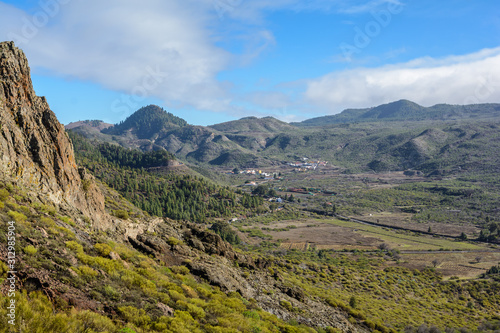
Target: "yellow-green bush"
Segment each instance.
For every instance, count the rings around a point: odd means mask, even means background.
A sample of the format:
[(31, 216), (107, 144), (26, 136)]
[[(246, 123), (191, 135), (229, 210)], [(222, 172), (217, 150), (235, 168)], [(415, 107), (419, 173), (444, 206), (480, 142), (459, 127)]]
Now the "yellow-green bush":
[(35, 202), (31, 204), (31, 207), (35, 208), (38, 211), (40, 211), (44, 213), (47, 213), (53, 216), (56, 214), (56, 210), (54, 206), (48, 205), (43, 204), (41, 203)]
[(187, 310), (191, 315), (194, 318), (201, 319), (205, 317), (205, 312), (202, 308), (197, 306), (193, 304), (187, 304)]
[(198, 296), (198, 294), (190, 287), (184, 284), (182, 284), (181, 287), (183, 290), (185, 295), (190, 298), (197, 298)]
[(50, 218), (43, 216), (39, 218), (38, 217), (38, 221), (42, 224), (47, 227), (55, 227), (56, 225), (54, 221)]
[[(33, 292), (28, 296), (24, 290), (22, 293), (16, 293), (16, 321), (15, 330), (21, 332), (67, 333), (88, 332), (106, 332), (111, 333), (117, 332), (117, 328), (113, 322), (107, 317), (88, 311), (83, 311), (73, 310), (68, 313), (58, 313), (54, 311), (54, 307), (46, 296), (39, 292)], [(11, 326), (7, 321), (7, 305), (10, 299), (4, 295), (0, 294), (0, 332), (4, 333), (8, 332)]]
[(77, 322), (76, 326), (77, 328), (77, 332), (112, 332), (116, 332), (116, 327), (112, 320), (106, 317), (90, 311), (83, 311), (75, 313), (74, 318)]
[(182, 241), (172, 236), (168, 238), (167, 242), (169, 245), (174, 246), (182, 243)]
[(66, 216), (60, 216), (59, 219), (65, 223), (71, 226), (75, 227), (76, 225), (72, 219)]
[(129, 219), (129, 213), (127, 211), (123, 210), (114, 210), (113, 213), (114, 216), (119, 218), (125, 220)]
[(10, 195), (9, 191), (4, 188), (0, 189), (0, 201), (2, 201), (2, 202), (6, 200), (9, 196)]
[(124, 261), (135, 256), (139, 253), (138, 252), (128, 247), (123, 244), (116, 244), (114, 247), (114, 249)]
[(98, 251), (100, 255), (105, 257), (109, 255), (112, 250), (112, 249), (109, 245), (101, 243), (98, 243), (94, 245), (94, 248)]
[(29, 245), (23, 248), (23, 252), (30, 255), (33, 255), (37, 253), (37, 249), (32, 245)]
[(123, 270), (123, 265), (121, 262), (101, 257), (96, 257), (90, 256), (82, 252), (77, 252), (77, 258), (84, 263), (88, 265), (94, 266), (98, 266), (104, 270), (109, 274), (113, 274), (122, 270)]
[(17, 222), (23, 222), (28, 218), (25, 215), (19, 212), (13, 211), (9, 211), (8, 214), (8, 216), (12, 219)]
[(66, 241), (65, 243), (68, 248), (76, 252), (77, 253), (83, 253), (83, 249), (82, 245), (78, 243), (75, 241)]
[(77, 268), (73, 268), (73, 270), (74, 270), (85, 279), (88, 280), (95, 278), (98, 274), (99, 273), (90, 267), (85, 265), (83, 265)]
[(293, 307), (291, 303), (285, 300), (281, 300), (280, 303), (281, 306), (290, 311), (294, 310), (293, 309)]
[(2, 261), (0, 261), (0, 285), (7, 276), (7, 272), (9, 271), (9, 267)]
[(184, 275), (189, 274), (190, 271), (189, 270), (186, 266), (171, 266), (170, 268), (174, 274), (180, 274)]
[(204, 308), (207, 306), (207, 302), (199, 298), (193, 298), (189, 300), (189, 303), (193, 304), (199, 307)]
[(121, 276), (121, 279), (125, 284), (128, 288), (139, 287), (146, 285), (146, 279), (136, 272), (135, 272), (131, 270), (124, 270), (120, 272)]
[(211, 290), (210, 286), (206, 285), (198, 285), (196, 288), (197, 293), (202, 296), (206, 298), (210, 298), (212, 295), (213, 294)]
[(143, 279), (145, 280), (141, 281), (140, 287), (143, 292), (147, 295), (150, 296), (156, 296), (157, 294), (157, 289), (155, 283), (149, 280)]
[(109, 285), (106, 285), (103, 289), (104, 295), (108, 297), (112, 300), (118, 301), (121, 297), (121, 295), (119, 291), (118, 291), (113, 287)]
[(186, 297), (181, 293), (175, 290), (168, 290), (170, 296), (173, 300), (177, 301), (181, 300), (182, 301), (186, 301)]
[(118, 307), (118, 309), (120, 313), (126, 321), (133, 323), (138, 326), (141, 327), (147, 325), (151, 323), (151, 319), (146, 313), (144, 309), (138, 309), (132, 306), (124, 306), (122, 307)]

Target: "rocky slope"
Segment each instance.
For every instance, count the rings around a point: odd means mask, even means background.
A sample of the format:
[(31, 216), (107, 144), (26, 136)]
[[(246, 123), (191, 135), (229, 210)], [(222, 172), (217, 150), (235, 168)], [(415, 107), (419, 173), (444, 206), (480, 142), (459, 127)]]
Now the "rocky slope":
[(0, 143), (0, 150), (1, 154), (0, 167), (2, 174), (17, 183), (32, 189), (41, 195), (46, 197), (57, 204), (65, 204), (69, 207), (75, 208), (94, 221), (107, 220), (104, 211), (104, 198), (95, 184), (92, 176), (76, 166), (72, 145), (63, 126), (59, 123), (44, 97), (37, 97), (33, 89), (28, 62), (23, 52), (14, 46), (12, 42), (0, 43), (0, 124), (1, 128)]

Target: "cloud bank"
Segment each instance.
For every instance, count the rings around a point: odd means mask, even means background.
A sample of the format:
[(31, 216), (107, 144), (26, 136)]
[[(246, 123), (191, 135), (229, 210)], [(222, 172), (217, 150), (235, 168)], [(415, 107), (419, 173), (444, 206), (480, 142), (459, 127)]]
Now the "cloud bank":
[[(141, 106), (146, 97), (158, 98), (168, 107), (224, 112), (233, 116), (247, 115), (252, 112), (273, 115), (285, 120), (303, 113), (337, 113), (346, 108), (373, 106), (401, 99), (408, 99), (427, 106), (443, 102), (461, 104), (496, 102), (500, 101), (500, 48), (488, 49), (464, 56), (454, 56), (441, 59), (421, 58), (409, 62), (373, 68), (360, 68), (333, 72), (321, 77), (284, 83), (266, 91), (248, 91), (239, 94), (235, 92), (234, 83), (221, 81), (218, 77), (222, 71), (246, 66), (280, 42), (265, 27), (265, 13), (278, 10), (331, 12), (357, 15), (388, 4), (401, 4), (398, 0), (345, 1), (335, 0), (144, 0), (139, 6), (135, 0), (42, 0), (29, 13), (0, 1), (0, 40), (12, 40), (27, 53), (32, 67), (39, 73), (92, 82), (110, 90), (122, 92), (124, 96), (109, 106), (110, 110), (128, 115)], [(237, 54), (222, 46), (228, 44), (227, 39), (240, 41), (243, 51)]]
[(374, 106), (401, 99), (407, 99), (426, 106), (442, 103), (459, 104), (472, 104), (494, 102), (500, 101), (500, 48), (488, 49), (464, 56), (453, 56), (442, 59), (423, 58), (404, 63), (373, 68), (361, 68), (331, 73), (319, 78), (308, 80), (304, 98), (329, 113), (337, 113), (346, 108), (357, 108)]
[[(227, 101), (227, 87), (216, 79), (216, 75), (231, 61), (231, 54), (215, 44), (209, 25), (215, 19), (209, 2), (147, 0), (138, 6), (135, 0), (109, 0), (104, 3), (97, 0), (47, 0), (48, 6), (41, 6), (29, 14), (11, 6), (0, 3), (0, 39), (12, 40), (27, 53), (31, 66), (59, 76), (95, 82), (106, 88), (138, 96), (136, 100), (150, 96), (157, 97), (173, 105), (188, 105), (201, 109), (223, 110)], [(135, 102), (123, 100), (125, 104)]]

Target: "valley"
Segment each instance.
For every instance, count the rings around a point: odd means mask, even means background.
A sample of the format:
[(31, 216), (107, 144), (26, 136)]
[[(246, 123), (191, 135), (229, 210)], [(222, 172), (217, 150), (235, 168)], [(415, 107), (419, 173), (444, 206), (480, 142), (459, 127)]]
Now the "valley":
[[(144, 106), (115, 126), (98, 120), (84, 120), (62, 127), (45, 99), (35, 94), (25, 54), (11, 42), (0, 43), (0, 221), (0, 333), (21, 332), (109, 333), (270, 332), (276, 333), (401, 332), (496, 332), (500, 326), (500, 245), (499, 108), (497, 104), (422, 107), (405, 100), (361, 110), (347, 110), (336, 116), (289, 124), (270, 117), (252, 117), (210, 126), (195, 126), (156, 105)], [(8, 322), (12, 302), (16, 304), (13, 325)], [(16, 254), (16, 264), (9, 263), (9, 253)], [(10, 285), (18, 289), (10, 297)]]
[[(363, 304), (363, 315), (352, 307), (348, 310), (352, 318), (358, 318), (383, 331), (381, 322), (400, 330), (404, 328), (401, 323), (402, 315), (406, 326), (419, 327), (419, 320), (429, 323), (448, 322), (458, 326), (468, 326), (458, 318), (451, 319), (447, 311), (435, 311), (443, 306), (427, 298), (435, 312), (409, 310), (421, 296), (408, 291), (416, 286), (374, 285), (374, 281), (392, 271), (400, 282), (413, 273), (426, 279), (471, 286), (484, 279), (500, 260), (500, 248), (498, 231), (500, 182), (497, 174), (498, 120), (495, 104), (484, 114), (492, 120), (471, 119), (454, 114), (452, 118), (431, 122), (426, 119), (371, 119), (358, 123), (342, 122), (314, 128), (310, 123), (286, 125), (269, 118), (249, 118), (200, 129), (212, 131), (200, 152), (174, 154), (182, 165), (236, 193), (234, 200), (243, 204), (207, 216), (203, 221), (242, 253), (252, 253), (280, 261), (275, 268), (269, 268), (275, 279), (300, 288), (307, 294), (316, 295), (342, 308), (354, 298)], [(476, 308), (473, 302), (462, 294), (454, 310)], [(380, 108), (395, 114), (398, 107), (407, 108), (408, 102), (396, 102)], [(212, 147), (207, 151), (223, 153), (213, 160), (207, 159), (206, 142)], [(105, 142), (131, 148), (129, 144), (116, 137)], [(77, 127), (74, 132), (96, 141), (97, 135), (90, 135)], [(339, 269), (350, 278), (333, 278), (332, 273)], [(421, 285), (422, 290), (440, 294), (432, 287)], [(170, 168), (164, 174), (175, 174), (176, 170)], [(294, 302), (281, 305), (294, 309)], [(393, 296), (381, 298), (377, 295), (388, 293)], [(396, 310), (380, 313), (380, 308)], [(323, 264), (323, 269), (310, 269)], [(230, 141), (231, 153), (226, 150)], [(153, 175), (159, 171), (151, 168)]]

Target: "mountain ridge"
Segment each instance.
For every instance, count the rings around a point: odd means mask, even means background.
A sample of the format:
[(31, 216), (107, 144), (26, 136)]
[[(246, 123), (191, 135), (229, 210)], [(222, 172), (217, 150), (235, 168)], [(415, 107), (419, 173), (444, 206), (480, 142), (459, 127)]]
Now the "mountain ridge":
[(500, 104), (492, 103), (464, 105), (437, 104), (430, 107), (425, 107), (405, 99), (381, 105), (375, 107), (356, 109), (347, 109), (338, 114), (318, 117), (291, 124), (297, 126), (323, 126), (336, 124), (362, 122), (393, 121), (427, 121), (431, 120), (446, 121), (450, 121), (464, 119), (483, 119), (500, 116)]
[[(458, 106), (438, 104), (428, 109), (406, 99), (371, 108), (346, 110), (342, 114), (307, 120), (301, 125), (296, 123), (292, 125), (271, 117), (248, 117), (206, 127), (190, 125), (179, 127), (169, 125), (161, 128), (148, 139), (141, 139), (129, 131), (120, 136), (104, 134), (111, 129), (100, 131), (86, 124), (72, 129), (87, 137), (145, 151), (159, 149), (164, 149), (189, 162), (210, 166), (227, 167), (262, 167), (279, 164), (299, 153), (305, 156), (315, 156), (345, 168), (352, 168), (352, 161), (358, 161), (357, 170), (404, 170), (408, 168), (421, 168), (430, 173), (434, 172), (427, 161), (449, 154), (450, 147), (460, 147), (451, 150), (465, 157), (469, 153), (463, 144), (463, 139), (468, 138), (481, 146), (487, 143), (479, 138), (485, 134), (490, 137), (491, 144), (496, 145), (497, 140), (494, 133), (487, 124), (498, 120), (500, 113), (500, 104), (489, 104)], [(428, 129), (432, 133), (447, 133), (448, 142), (443, 142), (434, 135), (419, 135)], [(449, 126), (455, 127), (453, 131), (449, 132)], [(477, 134), (472, 135), (466, 134), (472, 131)], [(357, 151), (363, 153), (356, 158)]]

